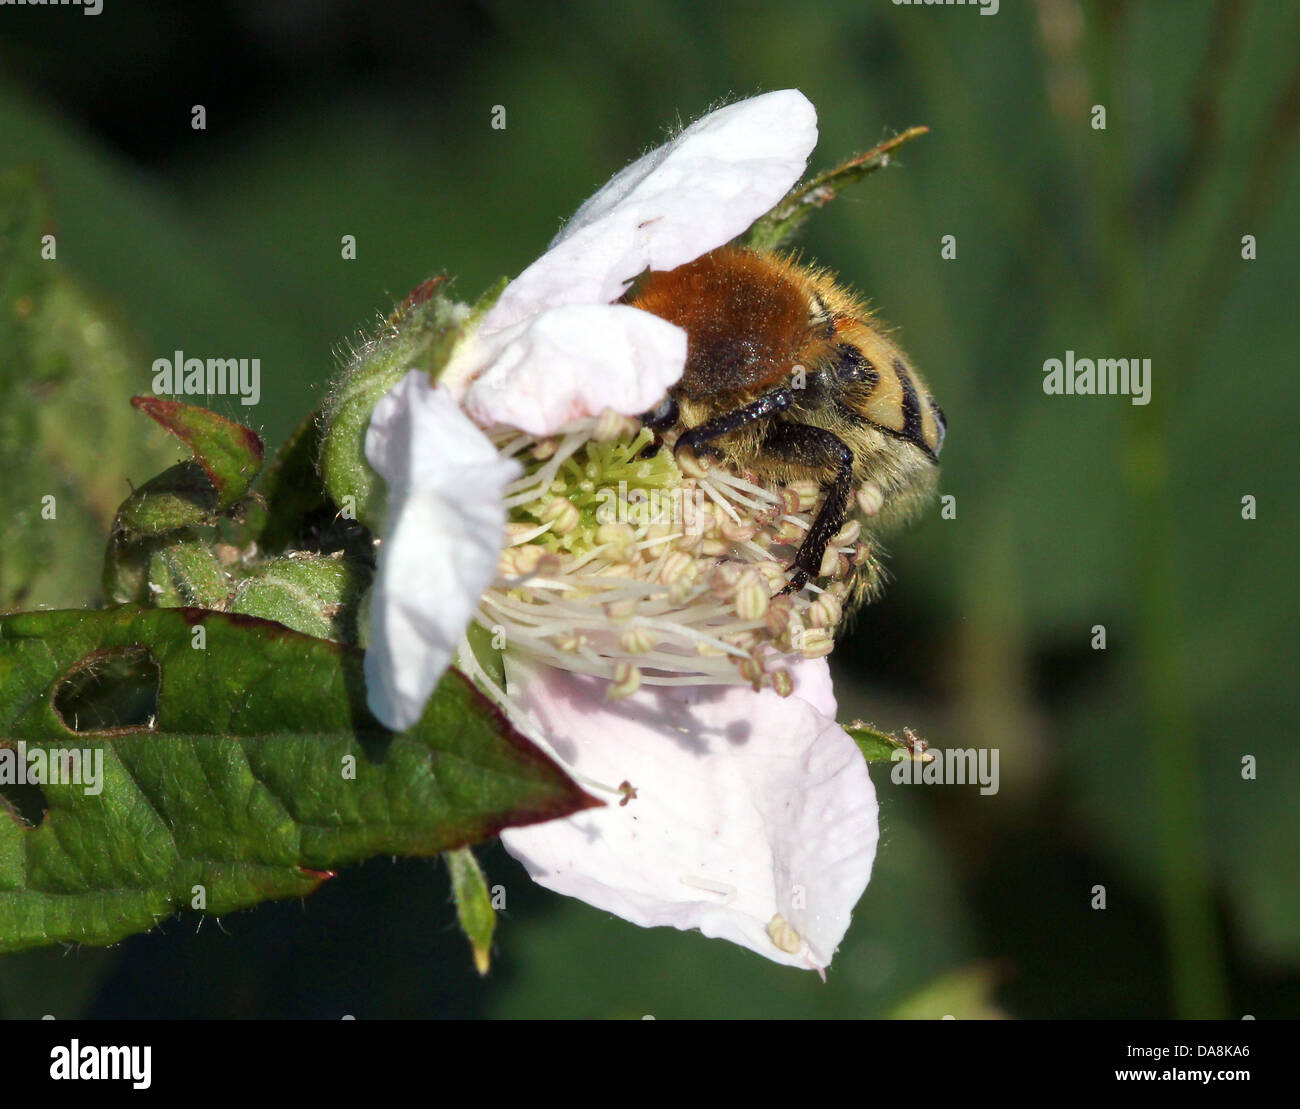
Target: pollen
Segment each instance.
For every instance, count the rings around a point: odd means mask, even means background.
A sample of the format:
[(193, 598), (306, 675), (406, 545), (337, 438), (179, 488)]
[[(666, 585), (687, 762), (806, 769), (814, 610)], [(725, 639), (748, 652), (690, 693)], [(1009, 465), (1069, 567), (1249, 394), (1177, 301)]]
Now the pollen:
[(834, 629), (838, 624), (842, 615), (842, 606), (840, 600), (832, 592), (826, 591), (811, 606), (809, 610), (809, 622), (816, 628), (827, 628)]
[(638, 667), (627, 661), (621, 661), (615, 664), (614, 680), (608, 688), (607, 697), (611, 700), (619, 700), (630, 696), (639, 689), (642, 681), (642, 674)]
[(793, 691), (790, 664), (829, 653), (848, 587), (844, 579), (860, 547), (859, 531), (847, 525), (828, 548), (829, 580), (786, 595), (790, 564), (815, 515), (821, 492), (815, 483), (771, 484), (721, 464), (679, 468), (671, 443), (646, 457), (654, 436), (633, 420), (606, 413), (571, 425), (566, 433), (541, 439), (503, 428), (493, 436), (501, 454), (519, 460), (525, 472), (506, 491), (508, 522), (498, 578), (482, 598), (475, 621), (487, 630), (503, 630), (506, 649), (563, 669), (608, 679), (608, 697), (621, 700), (644, 686), (743, 684), (788, 695)]
[(864, 515), (869, 517), (877, 515), (883, 506), (884, 502), (884, 491), (881, 486), (873, 482), (868, 482), (863, 484), (856, 494), (857, 502)]
[(745, 572), (735, 591), (735, 610), (739, 619), (748, 623), (762, 620), (770, 602), (770, 593), (766, 584), (755, 571), (750, 570)]
[(560, 498), (556, 498), (548, 505), (543, 514), (543, 521), (551, 524), (553, 532), (558, 536), (566, 535), (576, 529), (580, 521), (580, 515), (577, 508), (570, 501)]
[(797, 954), (803, 946), (803, 941), (798, 932), (778, 913), (773, 916), (768, 925), (768, 934), (774, 944), (781, 950), (789, 954)]

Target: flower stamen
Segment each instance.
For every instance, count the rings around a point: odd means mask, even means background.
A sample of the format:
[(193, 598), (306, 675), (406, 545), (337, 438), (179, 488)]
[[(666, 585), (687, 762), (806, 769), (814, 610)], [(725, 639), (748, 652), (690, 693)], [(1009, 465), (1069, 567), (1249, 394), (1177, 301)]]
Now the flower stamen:
[[(671, 439), (651, 458), (644, 455), (654, 436), (629, 418), (609, 413), (575, 422), (560, 434), (539, 440), (503, 426), (494, 433), (498, 446), (521, 462), (526, 472), (505, 490), (509, 519), (499, 577), (484, 597), (477, 618), (486, 628), (504, 630), (507, 648), (571, 671), (607, 678), (612, 699), (628, 697), (642, 686), (746, 684), (788, 695), (794, 687), (786, 667), (799, 658), (817, 658), (829, 653), (847, 590), (829, 593), (813, 584), (793, 595), (783, 595), (795, 551), (811, 526), (822, 489), (811, 480), (771, 486), (713, 460), (696, 466), (676, 456)], [(822, 570), (833, 582), (848, 575), (851, 559), (860, 557), (860, 526), (850, 521), (828, 546)]]

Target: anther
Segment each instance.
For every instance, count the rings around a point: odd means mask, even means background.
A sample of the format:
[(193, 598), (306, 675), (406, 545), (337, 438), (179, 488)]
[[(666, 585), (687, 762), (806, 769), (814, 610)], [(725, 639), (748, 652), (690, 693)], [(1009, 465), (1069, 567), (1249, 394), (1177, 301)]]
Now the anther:
[(639, 689), (642, 679), (642, 672), (637, 666), (625, 661), (621, 661), (615, 664), (614, 680), (607, 690), (607, 698), (611, 700), (619, 700), (629, 697)]
[(881, 486), (874, 482), (866, 482), (858, 490), (856, 496), (857, 502), (864, 515), (871, 517), (879, 513), (884, 504), (884, 491)]

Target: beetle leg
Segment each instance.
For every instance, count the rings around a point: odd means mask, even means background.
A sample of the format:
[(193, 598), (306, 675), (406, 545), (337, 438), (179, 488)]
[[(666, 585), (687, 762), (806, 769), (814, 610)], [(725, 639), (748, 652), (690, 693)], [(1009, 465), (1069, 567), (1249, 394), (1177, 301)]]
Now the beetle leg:
[(853, 488), (854, 455), (850, 447), (827, 429), (805, 425), (779, 422), (769, 427), (761, 449), (768, 458), (779, 458), (820, 473), (826, 494), (822, 504), (792, 562), (792, 577), (781, 593), (793, 593), (803, 588), (810, 578), (818, 576), (825, 552), (831, 540), (843, 525)]
[(675, 453), (687, 448), (698, 454), (699, 449), (710, 441), (740, 429), (758, 420), (770, 418), (791, 407), (794, 402), (794, 396), (788, 388), (780, 388), (759, 397), (747, 405), (718, 415), (693, 428), (683, 431), (674, 447)]
[(646, 446), (641, 453), (641, 458), (653, 458), (663, 446), (662, 432), (676, 423), (679, 417), (679, 408), (676, 400), (669, 394), (653, 408), (640, 416), (640, 422), (654, 434), (654, 441)]

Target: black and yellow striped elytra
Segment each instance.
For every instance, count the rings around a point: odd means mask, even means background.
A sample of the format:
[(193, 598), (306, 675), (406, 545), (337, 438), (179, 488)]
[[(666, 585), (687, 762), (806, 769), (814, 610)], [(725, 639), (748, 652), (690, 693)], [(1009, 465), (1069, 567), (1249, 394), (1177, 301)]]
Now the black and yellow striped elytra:
[[(683, 327), (689, 339), (684, 376), (645, 422), (660, 431), (677, 430), (676, 452), (706, 450), (777, 485), (810, 478), (822, 484), (824, 498), (791, 566), (787, 591), (799, 590), (818, 575), (826, 546), (855, 511), (868, 535), (877, 537), (916, 513), (933, 492), (947, 421), (917, 371), (861, 301), (840, 288), (829, 275), (785, 256), (726, 247), (671, 271), (649, 273), (626, 301)], [(854, 581), (853, 600), (867, 599), (882, 580), (879, 559), (866, 560)], [(869, 485), (878, 489), (879, 510), (867, 518), (853, 495)]]
[(831, 372), (845, 391), (853, 390), (853, 399), (840, 395), (833, 396), (833, 402), (847, 419), (865, 418), (881, 429), (917, 446), (937, 463), (946, 430), (946, 421), (942, 411), (921, 384), (914, 370), (903, 361), (900, 355), (892, 355), (883, 370), (875, 365), (859, 347), (850, 342), (838, 342), (833, 345)]

